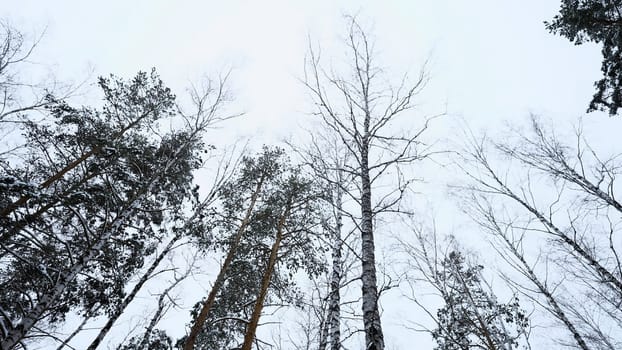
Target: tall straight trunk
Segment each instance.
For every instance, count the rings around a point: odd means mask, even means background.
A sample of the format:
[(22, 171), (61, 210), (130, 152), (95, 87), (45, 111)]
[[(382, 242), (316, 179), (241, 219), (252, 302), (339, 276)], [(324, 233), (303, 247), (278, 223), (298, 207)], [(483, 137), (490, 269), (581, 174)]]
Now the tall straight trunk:
[(88, 350), (94, 350), (99, 346), (114, 324), (123, 313), (129, 304), (130, 304), (146, 282), (150, 279), (153, 273), (165, 257), (169, 254), (175, 243), (179, 241), (183, 235), (181, 230), (177, 235), (172, 238), (166, 246), (156, 258), (146, 272), (142, 276), (133, 288), (131, 292), (125, 297), (120, 305), (114, 310), (113, 314), (109, 316), (108, 320), (96, 337), (91, 343), (87, 349)]
[(236, 252), (245, 230), (249, 223), (250, 218), (258, 197), (261, 192), (265, 179), (265, 172), (261, 177), (251, 197), (251, 200), (244, 217), (234, 237), (226, 257), (215, 280), (212, 288), (199, 313), (184, 345), (184, 350), (193, 350), (196, 339), (207, 319), (209, 312), (215, 301), (217, 295), (223, 284), (228, 269), (235, 256)]
[(342, 225), (342, 192), (338, 185), (334, 206), (335, 206), (335, 226), (332, 237), (332, 269), (330, 283), (330, 290), (327, 320), (329, 327), (330, 350), (340, 350), (341, 346), (340, 333), (340, 291), (342, 275), (342, 240), (341, 235)]
[(329, 330), (330, 326), (328, 320), (328, 309), (326, 309), (324, 315), (323, 314), (324, 319), (320, 322), (320, 328), (318, 346), (318, 350), (326, 350), (328, 344)]
[(361, 183), (361, 228), (362, 250), (361, 254), (362, 262), (362, 303), (363, 319), (366, 343), (366, 350), (384, 350), (384, 340), (379, 312), (378, 301), (378, 293), (375, 260), (375, 247), (373, 231), (373, 220), (371, 184), (369, 170), (369, 140), (367, 136), (362, 140), (361, 157), (361, 167), (360, 171)]
[(266, 296), (269, 288), (271, 278), (277, 261), (278, 253), (283, 235), (283, 231), (287, 217), (289, 214), (290, 206), (289, 203), (286, 209), (278, 224), (275, 242), (273, 243), (267, 266), (263, 276), (258, 297), (255, 303), (252, 315), (247, 327), (243, 344), (240, 350), (251, 350), (253, 342), (255, 339), (256, 332)]

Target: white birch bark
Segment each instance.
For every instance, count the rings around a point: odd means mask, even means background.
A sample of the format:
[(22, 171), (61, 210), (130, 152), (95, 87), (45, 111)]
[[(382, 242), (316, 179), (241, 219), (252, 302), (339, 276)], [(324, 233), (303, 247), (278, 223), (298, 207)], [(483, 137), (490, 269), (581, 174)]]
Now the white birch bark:
[[(379, 310), (373, 219), (378, 214), (389, 212), (400, 212), (399, 204), (412, 179), (399, 178), (394, 188), (383, 192), (375, 202), (372, 193), (376, 181), (390, 174), (391, 170), (428, 157), (429, 151), (423, 153), (417, 152), (418, 139), (434, 117), (422, 118), (422, 126), (415, 132), (402, 133), (394, 129), (396, 120), (407, 111), (414, 107), (414, 98), (426, 84), (427, 76), (423, 70), (412, 85), (406, 75), (397, 85), (392, 85), (382, 78), (383, 69), (375, 64), (373, 45), (366, 33), (354, 17), (349, 17), (346, 45), (349, 53), (350, 69), (346, 74), (338, 74), (331, 68), (322, 67), (319, 56), (310, 48), (305, 75), (305, 85), (309, 90), (316, 108), (315, 114), (327, 129), (335, 136), (351, 158), (340, 169), (359, 180), (357, 191), (345, 190), (345, 194), (360, 206), (360, 216), (358, 227), (361, 237), (361, 252), (359, 257), (361, 261), (362, 305), (366, 350), (384, 350), (385, 346)], [(350, 217), (355, 218), (355, 214), (350, 213)]]
[(361, 277), (362, 283), (362, 303), (363, 319), (366, 343), (366, 350), (384, 350), (384, 340), (378, 306), (378, 293), (375, 260), (375, 247), (373, 229), (372, 194), (369, 171), (368, 154), (368, 138), (364, 137), (361, 152), (361, 177), (361, 232), (362, 246), (361, 257), (362, 273)]
[(328, 310), (326, 321), (328, 324), (328, 336), (330, 340), (330, 350), (340, 350), (341, 346), (340, 319), (340, 291), (342, 275), (342, 240), (341, 233), (343, 224), (342, 221), (342, 192), (337, 184), (335, 200), (335, 227), (332, 233), (332, 269), (330, 281), (330, 290)]

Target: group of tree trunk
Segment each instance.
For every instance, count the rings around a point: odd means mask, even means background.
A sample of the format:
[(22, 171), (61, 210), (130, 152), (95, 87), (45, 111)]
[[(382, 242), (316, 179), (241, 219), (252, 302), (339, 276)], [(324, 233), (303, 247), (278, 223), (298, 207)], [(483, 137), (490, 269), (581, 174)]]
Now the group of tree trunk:
[[(286, 147), (264, 146), (259, 152), (226, 152), (208, 142), (213, 125), (238, 115), (228, 113), (227, 76), (190, 90), (191, 111), (180, 103), (154, 70), (127, 80), (113, 76), (98, 78), (103, 101), (99, 108), (71, 104), (72, 87), (22, 81), (20, 73), (35, 46), (6, 22), (0, 22), (0, 138), (0, 350), (24, 349), (39, 343), (59, 349), (70, 348), (77, 337), (91, 337), (85, 349), (103, 348), (108, 336), (148, 284), (161, 290), (149, 296), (154, 305), (140, 332), (122, 332), (126, 337), (116, 347), (124, 349), (262, 349), (276, 346), (261, 337), (261, 318), (284, 307), (296, 307), (306, 315), (300, 342), (291, 340), (292, 348), (343, 350), (346, 342), (361, 333), (365, 350), (384, 350), (390, 342), (383, 333), (381, 295), (397, 285), (379, 283), (378, 236), (385, 242), (389, 228), (377, 224), (385, 217), (410, 218), (413, 222), (398, 241), (404, 269), (398, 280), (407, 290), (399, 302), (416, 307), (431, 323), (412, 322), (407, 328), (429, 333), (439, 350), (532, 348), (535, 317), (546, 320), (560, 332), (552, 337), (561, 345), (582, 349), (617, 349), (622, 347), (622, 268), (618, 230), (622, 206), (617, 197), (618, 157), (600, 155), (578, 128), (574, 140), (565, 142), (535, 117), (530, 118), (531, 132), (515, 131), (513, 139), (493, 140), (466, 133), (464, 150), (450, 152), (454, 170), (464, 179), (451, 187), (465, 212), (480, 226), (499, 259), (500, 283), (458, 242), (465, 237), (456, 236), (443, 243), (434, 229), (424, 230), (405, 199), (411, 195), (418, 163), (438, 153), (421, 139), (435, 117), (417, 117), (413, 109), (428, 77), (424, 69), (413, 80), (406, 74), (394, 85), (385, 69), (377, 63), (374, 42), (354, 17), (348, 17), (346, 69), (327, 67), (314, 46), (310, 44), (302, 81), (310, 96), (314, 126), (306, 142), (288, 142)], [(563, 1), (561, 13), (546, 27), (579, 44), (588, 39), (604, 43), (603, 77), (589, 109), (604, 109), (614, 116), (621, 105), (620, 2)], [(184, 336), (176, 340), (158, 324), (170, 309), (180, 307), (174, 295), (202, 263), (218, 260), (206, 295), (193, 306)], [(313, 291), (303, 289), (302, 280), (313, 281)], [(95, 334), (85, 331), (88, 325), (97, 325)], [(66, 334), (58, 329), (76, 327)]]

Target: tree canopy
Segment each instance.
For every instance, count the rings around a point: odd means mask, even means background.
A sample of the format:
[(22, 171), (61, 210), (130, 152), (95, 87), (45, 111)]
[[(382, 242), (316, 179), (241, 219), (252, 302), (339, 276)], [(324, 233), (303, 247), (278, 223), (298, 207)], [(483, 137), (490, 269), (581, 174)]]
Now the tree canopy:
[(559, 14), (554, 17), (552, 21), (545, 22), (547, 30), (565, 37), (576, 45), (580, 45), (587, 42), (593, 42), (602, 44), (602, 55), (603, 59), (601, 69), (603, 76), (599, 81), (595, 82), (596, 91), (589, 105), (588, 111), (602, 110), (607, 112), (611, 115), (617, 115), (619, 109), (622, 105), (622, 0), (563, 0)]

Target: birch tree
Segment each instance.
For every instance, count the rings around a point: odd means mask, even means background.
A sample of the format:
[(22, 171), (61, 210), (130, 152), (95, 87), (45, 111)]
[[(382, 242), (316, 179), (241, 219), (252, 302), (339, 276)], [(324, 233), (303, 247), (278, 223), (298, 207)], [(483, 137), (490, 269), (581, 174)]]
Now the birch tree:
[[(346, 149), (351, 161), (343, 166), (342, 172), (356, 179), (356, 189), (342, 194), (355, 202), (360, 209), (360, 215), (357, 224), (361, 237), (360, 257), (361, 261), (362, 304), (366, 349), (379, 350), (386, 348), (381, 323), (376, 269), (374, 220), (377, 214), (390, 211), (397, 212), (401, 211), (399, 204), (406, 190), (412, 181), (401, 172), (400, 166), (412, 163), (425, 157), (420, 137), (427, 128), (429, 119), (423, 120), (419, 129), (411, 132), (401, 132), (397, 130), (400, 117), (406, 116), (413, 107), (415, 98), (428, 80), (423, 72), (413, 82), (406, 76), (396, 85), (387, 84), (383, 70), (376, 62), (373, 42), (354, 17), (349, 19), (346, 43), (350, 70), (341, 74), (323, 67), (318, 53), (311, 48), (306, 63), (304, 81), (315, 107), (314, 114), (320, 122), (338, 138)], [(374, 187), (391, 176), (395, 176), (392, 189), (376, 197), (372, 196)]]
[[(504, 141), (471, 137), (469, 145), (460, 160), (460, 167), (470, 179), (466, 185), (456, 187), (469, 195), (465, 197), (465, 207), (476, 221), (493, 234), (495, 245), (510, 267), (520, 274), (511, 281), (516, 288), (543, 306), (543, 310), (555, 319), (560, 327), (570, 334), (572, 340), (561, 340), (582, 349), (612, 349), (620, 346), (620, 298), (622, 290), (619, 254), (620, 241), (618, 225), (622, 207), (618, 201), (616, 183), (620, 168), (617, 155), (606, 157), (591, 147), (580, 127), (576, 128), (573, 143), (566, 143), (536, 117), (532, 116), (528, 130), (514, 129)], [(507, 176), (509, 169), (513, 176)]]
[(344, 254), (344, 242), (350, 241), (353, 231), (344, 232), (344, 221), (350, 218), (345, 207), (345, 201), (350, 198), (344, 198), (344, 194), (353, 191), (353, 176), (348, 172), (344, 170), (349, 158), (349, 153), (338, 137), (329, 130), (315, 130), (309, 133), (310, 142), (305, 146), (289, 144), (301, 159), (304, 165), (309, 168), (311, 172), (325, 192), (326, 210), (322, 211), (322, 227), (325, 232), (326, 243), (330, 248), (330, 270), (327, 279), (328, 290), (325, 296), (322, 290), (322, 286), (316, 284), (312, 294), (317, 296), (310, 299), (309, 306), (316, 315), (315, 319), (318, 323), (318, 350), (324, 350), (328, 347), (332, 350), (339, 350), (341, 346), (341, 303), (342, 285), (346, 278), (346, 271), (344, 271), (344, 258), (352, 254)]
[[(537, 295), (541, 296), (545, 300), (546, 310), (559, 320), (571, 335), (577, 347), (583, 350), (592, 349), (585, 340), (586, 336), (571, 317), (558, 296), (557, 292), (556, 283), (549, 282), (546, 277), (541, 277), (535, 270), (534, 264), (529, 262), (524, 251), (525, 243), (525, 230), (502, 221), (497, 215), (491, 204), (482, 198), (473, 197), (472, 216), (482, 227), (496, 238), (493, 242), (497, 251), (507, 263), (531, 284), (527, 285), (508, 274), (502, 274), (504, 280), (515, 288), (522, 291), (524, 295), (539, 302)], [(527, 292), (535, 290), (531, 287), (535, 287), (536, 295)]]

